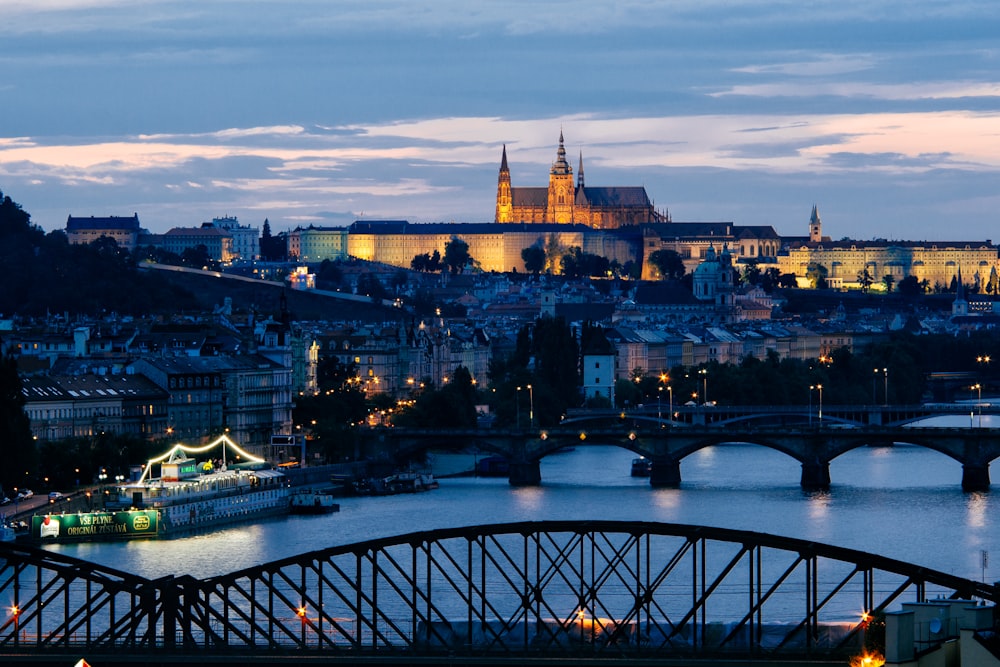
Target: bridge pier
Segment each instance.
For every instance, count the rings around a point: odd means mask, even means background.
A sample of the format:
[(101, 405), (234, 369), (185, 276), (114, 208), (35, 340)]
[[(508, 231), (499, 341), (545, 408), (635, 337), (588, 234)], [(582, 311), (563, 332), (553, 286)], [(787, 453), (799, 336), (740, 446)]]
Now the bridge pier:
[(653, 459), (652, 467), (650, 473), (650, 486), (654, 488), (674, 488), (679, 487), (681, 482), (680, 465), (680, 460), (669, 460)]
[(982, 492), (990, 490), (990, 483), (989, 468), (988, 464), (979, 464), (963, 463), (962, 488), (963, 492)]
[(829, 489), (831, 481), (829, 469), (829, 462), (817, 461), (811, 462), (803, 462), (800, 485), (805, 490), (825, 490)]
[(541, 481), (540, 468), (540, 462), (537, 460), (533, 461), (511, 461), (509, 464), (509, 484), (512, 486), (535, 486), (540, 485)]

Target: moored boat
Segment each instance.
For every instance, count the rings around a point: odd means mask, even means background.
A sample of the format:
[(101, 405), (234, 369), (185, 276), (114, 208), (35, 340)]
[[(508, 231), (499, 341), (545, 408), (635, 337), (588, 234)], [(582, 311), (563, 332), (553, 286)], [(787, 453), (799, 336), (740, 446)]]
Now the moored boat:
[(648, 477), (651, 475), (652, 465), (652, 461), (644, 457), (639, 457), (632, 460), (631, 467), (631, 476), (636, 477)]
[(338, 503), (335, 502), (333, 494), (327, 491), (314, 490), (310, 489), (302, 489), (292, 493), (290, 499), (290, 510), (292, 514), (325, 514), (339, 511), (340, 507)]
[(412, 472), (399, 472), (385, 477), (373, 477), (361, 479), (354, 482), (353, 487), (354, 493), (358, 495), (389, 495), (420, 492), (438, 488), (439, 484), (430, 473)]
[[(289, 488), (285, 474), (242, 449), (226, 435), (203, 447), (189, 447), (178, 444), (166, 453), (147, 462), (139, 479), (119, 485), (102, 511), (50, 514), (33, 517), (30, 535), (34, 539), (47, 541), (90, 540), (164, 536), (168, 534), (213, 529), (226, 524), (289, 511)], [(198, 460), (189, 456), (206, 454), (221, 448), (221, 458)]]

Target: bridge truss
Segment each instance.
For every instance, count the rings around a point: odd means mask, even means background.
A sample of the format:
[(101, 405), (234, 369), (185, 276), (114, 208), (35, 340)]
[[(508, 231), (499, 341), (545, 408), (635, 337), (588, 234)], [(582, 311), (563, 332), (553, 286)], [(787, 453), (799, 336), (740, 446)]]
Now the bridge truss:
[(425, 532), (325, 549), (203, 580), (185, 576), (151, 580), (20, 544), (0, 543), (0, 655), (51, 653), (201, 655), (337, 655), (361, 657), (464, 656), (486, 658), (598, 657), (602, 658), (752, 656), (760, 657), (845, 656), (860, 652), (866, 616), (897, 607), (901, 603), (948, 597), (996, 603), (995, 587), (858, 551), (752, 532), (672, 524), (598, 521), (563, 521), (490, 525)]

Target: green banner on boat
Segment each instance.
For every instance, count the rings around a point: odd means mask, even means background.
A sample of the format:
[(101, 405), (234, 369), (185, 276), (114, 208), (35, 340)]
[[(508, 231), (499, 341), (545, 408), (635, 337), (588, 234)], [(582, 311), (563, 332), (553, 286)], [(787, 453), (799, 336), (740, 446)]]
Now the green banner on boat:
[(61, 541), (68, 540), (107, 539), (156, 536), (158, 528), (158, 510), (137, 510), (136, 511), (94, 512), (71, 514), (55, 514), (32, 517), (31, 535), (34, 539)]

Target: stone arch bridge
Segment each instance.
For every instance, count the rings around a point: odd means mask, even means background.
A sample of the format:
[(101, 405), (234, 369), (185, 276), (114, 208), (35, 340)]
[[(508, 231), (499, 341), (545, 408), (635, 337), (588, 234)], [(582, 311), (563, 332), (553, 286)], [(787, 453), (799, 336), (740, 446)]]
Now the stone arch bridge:
[(962, 490), (967, 491), (984, 491), (990, 488), (989, 464), (1000, 455), (1000, 428), (925, 428), (898, 426), (839, 427), (829, 424), (748, 427), (681, 425), (651, 416), (631, 414), (623, 417), (619, 414), (564, 420), (559, 426), (528, 431), (521, 429), (430, 429), (388, 428), (374, 429), (367, 433), (366, 454), (371, 458), (396, 457), (400, 460), (411, 459), (430, 449), (461, 449), (470, 447), (505, 458), (509, 464), (509, 480), (512, 485), (526, 486), (541, 484), (540, 459), (569, 446), (610, 445), (622, 447), (652, 461), (651, 485), (655, 487), (674, 487), (681, 483), (681, 463), (684, 458), (704, 448), (729, 443), (748, 443), (764, 446), (792, 457), (801, 464), (801, 487), (810, 490), (822, 490), (831, 486), (830, 463), (840, 455), (862, 446), (890, 446), (901, 443), (924, 447), (944, 454), (962, 464)]

